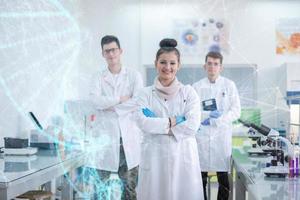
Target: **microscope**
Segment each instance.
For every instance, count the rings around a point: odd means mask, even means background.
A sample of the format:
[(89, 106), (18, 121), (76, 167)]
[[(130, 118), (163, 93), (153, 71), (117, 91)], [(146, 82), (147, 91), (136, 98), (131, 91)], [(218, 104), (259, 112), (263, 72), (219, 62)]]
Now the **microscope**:
[[(248, 123), (244, 121), (240, 120), (238, 121), (244, 125), (244, 126), (249, 127), (248, 133), (257, 137), (254, 137), (257, 142), (258, 147), (255, 145), (248, 151), (249, 155), (257, 154), (258, 155), (271, 155), (272, 157), (271, 162), (266, 164), (266, 168), (264, 168), (264, 174), (268, 177), (286, 177), (289, 173), (289, 167), (287, 164), (290, 159), (294, 156), (293, 151), (293, 147), (290, 141), (283, 137), (279, 135), (279, 132), (266, 126), (262, 124), (258, 126), (252, 123)], [(256, 133), (260, 133), (262, 135), (261, 137)]]
[(249, 128), (248, 133), (248, 137), (253, 141), (252, 146), (247, 152), (248, 152), (249, 156), (254, 157), (261, 157), (270, 156), (271, 152), (270, 153), (271, 146), (270, 148), (271, 144), (272, 140), (271, 140), (266, 136), (263, 134), (259, 134), (262, 132), (264, 133), (268, 131), (264, 125), (261, 125), (261, 127), (259, 127), (256, 125), (252, 123), (249, 123), (239, 119), (238, 121), (246, 127)]

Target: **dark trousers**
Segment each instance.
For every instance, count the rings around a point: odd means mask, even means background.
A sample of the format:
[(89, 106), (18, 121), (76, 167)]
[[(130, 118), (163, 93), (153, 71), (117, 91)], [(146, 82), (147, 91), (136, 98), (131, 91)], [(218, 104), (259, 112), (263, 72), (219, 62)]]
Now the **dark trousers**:
[[(121, 199), (124, 200), (136, 200), (136, 193), (135, 189), (137, 185), (138, 175), (138, 167), (133, 168), (129, 170), (128, 169), (125, 156), (124, 149), (122, 143), (122, 139), (120, 142), (120, 156), (118, 172), (119, 177), (121, 180), (122, 195)], [(97, 170), (99, 178), (100, 178), (102, 185), (104, 182), (104, 185), (99, 187), (99, 185), (96, 185), (95, 190), (96, 190), (95, 199), (100, 200), (102, 200), (111, 199), (107, 197), (107, 192), (106, 190), (109, 185), (108, 180), (112, 172), (103, 170)]]
[[(124, 168), (120, 167), (118, 173), (119, 176), (121, 180), (121, 186), (122, 192), (121, 199), (124, 200), (136, 200), (136, 193), (135, 189), (137, 185), (138, 166), (130, 170), (124, 167)], [(104, 200), (109, 199), (107, 191), (108, 187), (111, 187), (111, 184), (120, 184), (118, 183), (113, 183), (109, 180), (110, 174), (113, 172), (101, 170), (97, 170), (98, 172), (99, 178), (101, 179), (102, 185), (100, 187), (96, 185), (95, 189), (96, 191), (95, 198), (93, 199), (100, 200)]]
[[(218, 188), (218, 192), (217, 199), (220, 200), (228, 200), (229, 198), (230, 188), (228, 176), (228, 172), (217, 172), (217, 177), (219, 186)], [(208, 177), (208, 172), (202, 172), (203, 189), (205, 200), (207, 200), (206, 185), (207, 187)]]

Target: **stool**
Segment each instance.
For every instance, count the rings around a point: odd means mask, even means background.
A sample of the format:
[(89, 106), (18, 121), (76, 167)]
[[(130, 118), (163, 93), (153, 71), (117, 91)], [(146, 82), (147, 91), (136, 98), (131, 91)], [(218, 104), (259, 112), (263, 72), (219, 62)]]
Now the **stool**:
[(210, 185), (211, 181), (211, 178), (214, 178), (212, 177), (217, 175), (216, 172), (208, 172), (208, 184), (207, 182), (208, 194), (207, 196), (208, 200), (212, 199), (211, 198), (211, 189)]
[(33, 191), (29, 191), (23, 194), (16, 197), (17, 198), (23, 199), (38, 200), (43, 200), (47, 198), (51, 199), (52, 193), (48, 191), (38, 190), (31, 190)]

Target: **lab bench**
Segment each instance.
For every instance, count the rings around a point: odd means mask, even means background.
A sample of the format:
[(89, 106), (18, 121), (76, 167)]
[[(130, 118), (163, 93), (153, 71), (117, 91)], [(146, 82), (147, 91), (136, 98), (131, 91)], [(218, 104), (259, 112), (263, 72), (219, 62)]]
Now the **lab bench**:
[(266, 163), (271, 161), (270, 156), (249, 156), (247, 151), (251, 146), (241, 146), (239, 147), (233, 147), (232, 158), (233, 158), (232, 169), (235, 173), (235, 199), (239, 200), (243, 200), (247, 198), (249, 200), (273, 200), (277, 199), (284, 200), (296, 200), (300, 199), (300, 177), (296, 178), (284, 177), (286, 178), (271, 177), (267, 177), (262, 170), (266, 167)]
[[(0, 157), (0, 200), (8, 200), (28, 191), (33, 190), (46, 183), (47, 190), (51, 191), (55, 191), (55, 179), (62, 176), (67, 174), (80, 167), (84, 165), (84, 154), (81, 152), (70, 152), (51, 150), (39, 150), (37, 154), (29, 156), (12, 156), (6, 155)], [(72, 187), (68, 184), (70, 180), (65, 180), (62, 193), (63, 199), (72, 199)]]

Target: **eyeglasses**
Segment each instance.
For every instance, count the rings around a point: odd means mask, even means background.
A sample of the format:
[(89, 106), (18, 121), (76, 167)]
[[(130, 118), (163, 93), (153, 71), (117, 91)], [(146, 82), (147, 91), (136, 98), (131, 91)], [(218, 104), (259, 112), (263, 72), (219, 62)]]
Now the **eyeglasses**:
[(217, 62), (206, 62), (206, 65), (210, 67), (216, 67), (221, 66), (221, 64)]
[(107, 49), (103, 50), (104, 54), (106, 54), (106, 55), (110, 53), (110, 52), (114, 54), (114, 53), (118, 52), (116, 51), (120, 49), (118, 48), (110, 48), (112, 49)]

